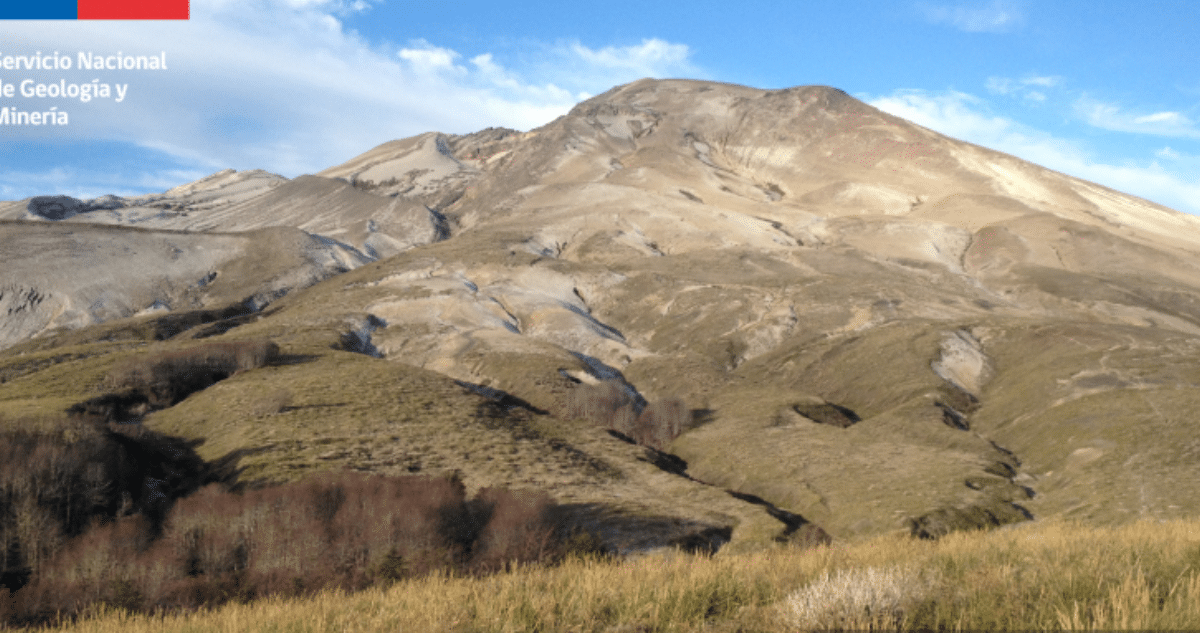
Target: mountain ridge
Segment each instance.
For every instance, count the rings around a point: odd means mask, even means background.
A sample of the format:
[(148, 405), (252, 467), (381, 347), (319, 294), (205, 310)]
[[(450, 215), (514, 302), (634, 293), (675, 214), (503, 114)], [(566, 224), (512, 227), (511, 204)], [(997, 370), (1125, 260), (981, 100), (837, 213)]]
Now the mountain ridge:
[[(1116, 524), (1146, 514), (1167, 518), (1195, 513), (1197, 494), (1167, 483), (1187, 476), (1196, 449), (1187, 412), (1200, 380), (1190, 360), (1200, 341), (1200, 224), (1191, 216), (922, 128), (873, 108), (834, 88), (807, 86), (775, 91), (691, 80), (639, 80), (584, 101), (561, 118), (528, 133), (494, 128), (467, 135), (428, 134), (386, 143), (316, 175), (283, 180), (262, 172), (220, 173), (137, 203), (3, 225), (91, 231), (89, 220), (166, 228), (235, 226), (257, 230), (271, 222), (292, 223), (297, 238), (266, 259), (284, 261), (289, 248), (340, 262), (279, 291), (221, 337), (266, 337), (312, 363), (247, 372), (146, 417), (143, 424), (191, 438), (210, 437), (207, 457), (253, 448), (244, 463), (255, 477), (290, 479), (307, 470), (341, 465), (380, 472), (460, 470), (471, 489), (493, 485), (541, 487), (582, 508), (634, 522), (614, 531), (631, 539), (652, 517), (671, 517), (697, 534), (726, 534), (732, 549), (760, 546), (805, 523), (843, 540), (899, 531), (926, 536), (1060, 515)], [(98, 390), (94, 381), (34, 398), (39, 374), (72, 369), (84, 375), (137, 350), (185, 345), (198, 330), (157, 342), (127, 338), (116, 321), (85, 334), (28, 339), (28, 324), (0, 356), (0, 370), (23, 354), (52, 354), (115, 336), (108, 357), (65, 361), (0, 384), (0, 411), (41, 412)], [(570, 413), (571, 393), (613, 379), (645, 403), (678, 396), (693, 407), (692, 422), (664, 451), (624, 443)], [(485, 449), (464, 430), (487, 395), (516, 398), (538, 412), (504, 424), (537, 432), (493, 432)], [(455, 406), (434, 406), (426, 419), (389, 398), (379, 374), (441, 394)], [(270, 419), (249, 413), (244, 403), (271, 389), (289, 389), (299, 403)], [(622, 474), (613, 481), (594, 481), (564, 454), (564, 445)], [(0, 282), (7, 289), (48, 264), (24, 254)], [(29, 218), (40, 201), (0, 205), (0, 218)], [(418, 420), (423, 434), (399, 432), (397, 419)], [(1143, 465), (1131, 476), (1118, 463)]]

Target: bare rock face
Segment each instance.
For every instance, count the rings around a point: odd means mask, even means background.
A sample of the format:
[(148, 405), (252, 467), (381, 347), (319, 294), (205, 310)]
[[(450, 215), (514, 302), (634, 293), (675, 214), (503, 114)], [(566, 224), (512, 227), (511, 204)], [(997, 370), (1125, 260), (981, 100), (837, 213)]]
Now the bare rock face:
[(67, 196), (59, 196), (40, 196), (29, 199), (26, 208), (29, 214), (38, 218), (49, 220), (64, 220), (80, 214), (101, 210), (111, 210), (125, 207), (125, 200), (115, 196), (106, 196), (88, 201), (83, 201)]
[(61, 220), (78, 214), (87, 210), (86, 206), (80, 200), (67, 196), (41, 196), (30, 199), (27, 208), (30, 213), (49, 220)]
[[(548, 487), (584, 520), (629, 551), (692, 539), (732, 550), (776, 540), (858, 539), (896, 530), (932, 539), (948, 532), (1067, 515), (1105, 524), (1194, 514), (1200, 492), (1169, 483), (1189, 478), (1199, 454), (1191, 411), (1200, 388), (1194, 360), (1200, 339), (1200, 219), (921, 128), (824, 86), (769, 91), (709, 82), (642, 80), (599, 94), (543, 128), (524, 133), (494, 128), (463, 137), (433, 133), (387, 143), (322, 173), (289, 181), (260, 172), (227, 172), (126, 206), (84, 211), (69, 201), (25, 202), (42, 220), (0, 226), (9, 231), (66, 230), (43, 239), (63, 246), (58, 261), (111, 247), (58, 277), (31, 250), (14, 259), (25, 267), (0, 279), (0, 316), (10, 344), (47, 329), (46, 316), (80, 325), (126, 315), (160, 293), (166, 309), (214, 301), (208, 293), (245, 297), (288, 285), (288, 300), (230, 334), (268, 336), (317, 360), (267, 377), (235, 377), (222, 383), (223, 394), (304, 383), (308, 401), (272, 418), (290, 430), (350, 424), (346, 436), (314, 438), (325, 460), (382, 472), (461, 471), (468, 485)], [(578, 384), (612, 383), (646, 403), (677, 396), (689, 404), (691, 421), (669, 446), (648, 447), (572, 417), (567, 396)], [(306, 467), (304, 443), (246, 431), (242, 448), (258, 448), (254, 472), (282, 477)], [(261, 429), (237, 408), (199, 395), (151, 417), (181, 434), (198, 418)], [(260, 239), (216, 231), (262, 231), (268, 225), (294, 228), (268, 257)], [(100, 228), (84, 222), (155, 227), (81, 239)], [(102, 313), (120, 287), (127, 308)], [(399, 437), (412, 449), (362, 438)], [(218, 262), (294, 262), (269, 268)]]

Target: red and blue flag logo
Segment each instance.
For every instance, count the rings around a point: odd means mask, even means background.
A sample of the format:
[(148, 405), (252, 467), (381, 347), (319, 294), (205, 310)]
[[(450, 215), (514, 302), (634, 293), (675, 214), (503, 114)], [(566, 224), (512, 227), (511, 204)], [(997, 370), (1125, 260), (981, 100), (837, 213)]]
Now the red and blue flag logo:
[(189, 20), (189, 0), (0, 0), (0, 20)]

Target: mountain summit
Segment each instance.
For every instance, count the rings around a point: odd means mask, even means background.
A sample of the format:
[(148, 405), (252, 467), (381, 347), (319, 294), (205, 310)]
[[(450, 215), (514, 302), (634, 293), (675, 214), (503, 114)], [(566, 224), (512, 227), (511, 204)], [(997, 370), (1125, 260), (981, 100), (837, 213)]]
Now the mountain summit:
[[(742, 549), (779, 539), (854, 539), (898, 530), (925, 536), (1066, 515), (1102, 524), (1194, 515), (1200, 494), (1188, 485), (1200, 452), (1191, 410), (1200, 390), (1194, 359), (1200, 342), (1200, 219), (923, 128), (823, 86), (770, 91), (713, 82), (640, 80), (584, 101), (565, 116), (529, 133), (494, 128), (462, 136), (434, 133), (387, 143), (319, 174), (290, 180), (262, 172), (227, 172), (151, 197), (86, 201), (46, 197), (1, 206), (0, 339), (0, 412), (47, 414), (96, 395), (108, 366), (149, 349), (184, 347), (199, 337), (269, 338), (301, 362), (241, 373), (143, 419), (147, 426), (205, 442), (208, 459), (245, 449), (246, 476), (280, 480), (329, 465), (381, 472), (461, 473), (467, 485), (545, 488), (626, 551), (693, 539)], [(683, 402), (689, 410), (676, 432), (647, 441), (621, 424), (622, 407), (666, 420)], [(251, 405), (256, 394), (287, 391), (293, 403), (268, 417)], [(615, 422), (583, 419), (608, 406)]]

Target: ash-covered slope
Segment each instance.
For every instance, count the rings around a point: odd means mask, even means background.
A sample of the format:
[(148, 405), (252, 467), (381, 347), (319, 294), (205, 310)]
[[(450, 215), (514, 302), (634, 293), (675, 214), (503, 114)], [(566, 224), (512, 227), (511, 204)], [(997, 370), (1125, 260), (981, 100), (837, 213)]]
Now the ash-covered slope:
[[(620, 196), (621, 189), (634, 189), (673, 201), (696, 202), (746, 214), (758, 214), (816, 242), (828, 231), (838, 234), (836, 217), (864, 215), (927, 220), (969, 231), (1036, 212), (1147, 239), (1194, 249), (1200, 236), (1199, 219), (986, 149), (951, 139), (874, 109), (835, 89), (810, 86), (772, 92), (704, 82), (645, 80), (617, 88), (577, 106), (569, 115), (541, 129), (512, 151), (504, 164), (473, 188), (456, 213), (465, 227), (498, 220), (531, 208), (560, 207), (578, 197), (584, 202)], [(469, 203), (473, 198), (485, 202), (477, 209)]]
[[(1197, 318), (1187, 297), (1170, 293), (1192, 287), (1200, 277), (1194, 254), (1200, 245), (1197, 219), (991, 151), (939, 135), (876, 110), (832, 88), (810, 87), (771, 92), (704, 82), (642, 80), (580, 104), (571, 114), (523, 138), (458, 201), (443, 208), (456, 237), (441, 250), (467, 253), (456, 267), (440, 256), (427, 262), (416, 283), (435, 284), (440, 279), (472, 296), (500, 270), (514, 287), (511, 297), (500, 291), (446, 323), (429, 345), (442, 350), (462, 345), (446, 333), (493, 332), (510, 347), (546, 342), (614, 362), (648, 352), (644, 345), (629, 346), (627, 328), (598, 326), (589, 311), (606, 303), (607, 286), (645, 268), (716, 278), (737, 273), (724, 261), (732, 257), (762, 259), (760, 273), (785, 286), (817, 273), (849, 274), (857, 290), (902, 295), (916, 288), (922, 299), (889, 303), (898, 316), (945, 318), (974, 314), (1043, 315), (1136, 324), (1154, 323), (1195, 334)], [(526, 270), (512, 275), (501, 262), (517, 252), (590, 267), (590, 273)], [(395, 301), (375, 307), (386, 318), (423, 320), (429, 300)], [(843, 323), (876, 319), (877, 310), (821, 303)], [(737, 362), (765, 352), (778, 326), (751, 338)], [(1075, 275), (1098, 279), (1095, 294), (1073, 296)], [(454, 362), (453, 354), (421, 350), (442, 368)], [(747, 314), (739, 327), (752, 332), (765, 314)], [(524, 320), (536, 326), (525, 336), (511, 336)], [(891, 274), (906, 280), (880, 288), (877, 283)], [(1118, 277), (1131, 285), (1126, 293), (1111, 287)], [(924, 297), (932, 291), (946, 297), (932, 303)], [(1148, 301), (1148, 294), (1172, 298)]]
[(30, 338), (57, 330), (70, 330), (139, 314), (237, 307), (249, 314), (294, 289), (303, 287), (366, 263), (359, 254), (291, 228), (279, 227), (237, 234), (157, 231), (91, 224), (0, 221), (0, 250), (4, 255), (4, 265), (0, 272), (0, 350)]
[[(371, 261), (447, 237), (449, 229), (438, 209), (469, 184), (471, 178), (435, 179), (431, 188), (403, 194), (360, 181), (356, 187), (341, 179), (305, 175), (291, 180), (259, 170), (240, 172), (226, 170), (162, 193), (130, 198), (108, 196), (84, 201), (65, 196), (44, 196), (0, 204), (5, 266), (0, 273), (0, 300), (10, 302), (7, 317), (0, 322), (0, 349), (53, 329), (70, 329), (153, 311), (210, 308), (243, 303), (257, 309), (287, 292)], [(438, 161), (422, 155), (404, 165), (423, 174)], [(479, 146), (475, 136), (455, 138), (455, 146), (468, 151)], [(255, 267), (233, 265), (241, 261), (258, 261)], [(215, 292), (208, 282), (223, 274)], [(142, 232), (121, 231), (119, 227), (135, 227)]]
[(41, 196), (14, 202), (0, 202), (0, 219), (122, 225), (142, 228), (200, 232), (237, 232), (280, 226), (298, 228), (342, 243), (373, 258), (384, 257), (412, 247), (445, 238), (449, 231), (441, 211), (504, 159), (523, 135), (511, 130), (496, 128), (461, 136), (432, 133), (385, 144), (336, 167), (292, 180), (260, 170), (244, 171), (225, 170), (165, 192), (129, 198), (109, 196), (84, 201), (65, 196)]
[(301, 176), (291, 181), (265, 172), (235, 172), (227, 170), (161, 194), (130, 198), (107, 196), (93, 200), (78, 200), (65, 196), (45, 196), (0, 206), (0, 217), (17, 220), (119, 225), (151, 229), (199, 232), (242, 232), (271, 227), (292, 227), (336, 241), (348, 250), (359, 250), (370, 260), (445, 237), (444, 218), (420, 200), (375, 196), (343, 181), (316, 176)]
[[(526, 134), (494, 129), (463, 137), (431, 134), (388, 143), (319, 176), (274, 184), (259, 196), (198, 214), (223, 227), (257, 211), (387, 257), (290, 295), (262, 318), (232, 330), (227, 336), (269, 336), (338, 370), (318, 380), (298, 368), (228, 380), (223, 394), (260, 392), (303, 380), (306, 400), (270, 422), (289, 433), (344, 423), (356, 430), (287, 442), (260, 429), (263, 421), (209, 394), (150, 416), (167, 431), (203, 435), (195, 420), (215, 420), (254, 449), (256, 472), (287, 477), (306, 467), (307, 442), (321, 446), (321, 463), (370, 465), (370, 470), (462, 471), (469, 485), (536, 486), (583, 507), (665, 515), (700, 530), (729, 529), (733, 543), (750, 546), (811, 521), (839, 539), (900, 530), (926, 535), (1065, 513), (1100, 523), (1195, 514), (1200, 492), (1171, 482), (1189, 481), (1200, 451), (1190, 410), (1200, 394), (1200, 375), (1192, 361), (1200, 344), (1200, 223), (1193, 217), (913, 125), (827, 87), (767, 91), (710, 82), (642, 80), (581, 103), (566, 116)], [(527, 404), (538, 433), (489, 426), (491, 453), (447, 430), (405, 436), (391, 411), (406, 401), (365, 388), (385, 361), (389, 372), (456, 380), (483, 394), (506, 393)], [(564, 400), (581, 383), (613, 378), (648, 401), (679, 395), (695, 409), (694, 423), (669, 447), (673, 459), (626, 445), (569, 416)], [(463, 430), (462, 413), (441, 412), (421, 424)], [(404, 459), (396, 447), (364, 437), (405, 437)], [(391, 250), (371, 246), (374, 232), (395, 239)], [(347, 359), (330, 346), (382, 355)]]

